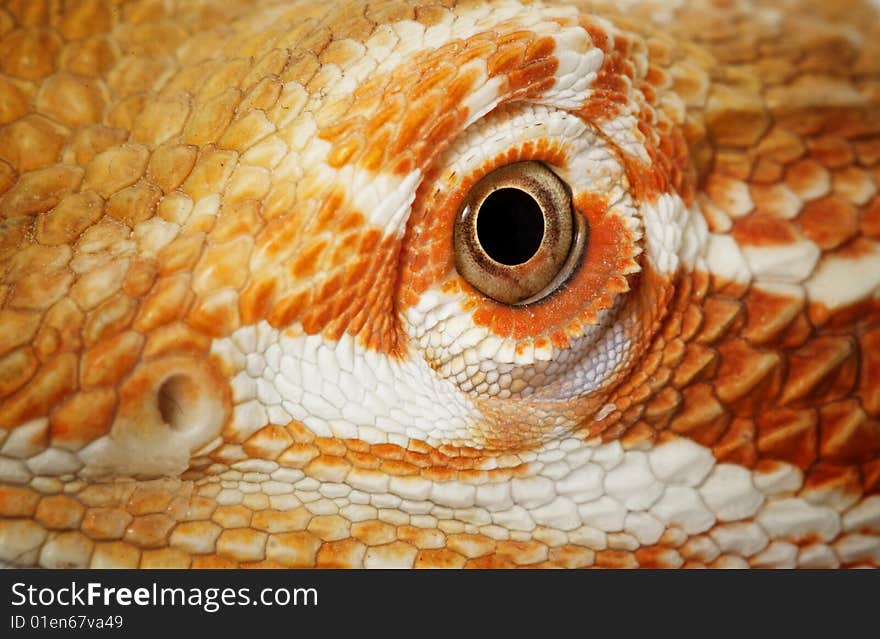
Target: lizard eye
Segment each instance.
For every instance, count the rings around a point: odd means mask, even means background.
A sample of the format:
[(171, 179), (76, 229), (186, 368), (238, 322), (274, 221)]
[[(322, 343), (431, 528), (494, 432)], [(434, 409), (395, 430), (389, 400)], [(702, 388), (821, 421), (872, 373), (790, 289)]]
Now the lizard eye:
[[(639, 342), (643, 316), (650, 321), (653, 290), (640, 284), (643, 248), (652, 248), (651, 237), (667, 237), (657, 232), (644, 241), (644, 218), (614, 138), (604, 135), (578, 116), (550, 106), (514, 103), (498, 107), (466, 129), (436, 160), (419, 188), (408, 224), (402, 259), (399, 304), (403, 328), (436, 377), (457, 386), (481, 413), (480, 425), (465, 435), (487, 445), (506, 447), (513, 441), (532, 441), (568, 429), (602, 406), (602, 396), (628, 368), (632, 356), (628, 344)], [(528, 420), (519, 419), (516, 410), (530, 411)], [(650, 216), (659, 220), (667, 217), (664, 209)]]
[(470, 191), (456, 220), (454, 231), (455, 268), (469, 284), (490, 298), (505, 304), (522, 305), (537, 301), (554, 292), (570, 277), (583, 253), (587, 232), (583, 216), (574, 214), (570, 189), (548, 168), (539, 162), (523, 161), (501, 167), (484, 176)]

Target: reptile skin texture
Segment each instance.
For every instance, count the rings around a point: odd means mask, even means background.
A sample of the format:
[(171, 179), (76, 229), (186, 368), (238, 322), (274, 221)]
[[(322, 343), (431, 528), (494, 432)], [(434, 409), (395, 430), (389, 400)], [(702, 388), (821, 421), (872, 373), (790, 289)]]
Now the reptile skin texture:
[[(339, 2), (196, 0), (7, 0), (0, 9), (0, 562), (12, 567), (875, 567), (880, 565), (880, 23), (876, 6), (855, 1), (533, 2)], [(494, 170), (523, 161), (549, 167), (589, 236), (571, 275), (547, 296), (525, 304), (502, 303), (480, 292), (456, 268), (455, 222), (472, 187)]]

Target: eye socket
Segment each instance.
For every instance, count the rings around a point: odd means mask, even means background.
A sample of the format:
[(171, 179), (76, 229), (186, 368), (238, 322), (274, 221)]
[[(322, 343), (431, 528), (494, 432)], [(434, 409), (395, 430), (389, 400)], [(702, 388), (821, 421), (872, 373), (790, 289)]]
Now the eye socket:
[(457, 217), (454, 232), (455, 267), (464, 279), (482, 293), (499, 302), (511, 305), (523, 305), (535, 302), (555, 291), (570, 277), (580, 259), (587, 241), (587, 229), (584, 217), (574, 212), (569, 188), (550, 169), (538, 162), (524, 161), (498, 168), (481, 179), (471, 190)]

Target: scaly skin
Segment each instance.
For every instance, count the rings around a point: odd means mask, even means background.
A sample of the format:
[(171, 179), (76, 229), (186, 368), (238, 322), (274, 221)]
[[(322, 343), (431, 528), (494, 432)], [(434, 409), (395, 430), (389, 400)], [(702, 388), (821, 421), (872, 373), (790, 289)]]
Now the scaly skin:
[[(877, 566), (880, 562), (880, 23), (869, 4), (820, 2), (602, 3), (572, 5), (372, 2), (53, 2), (9, 0), (0, 11), (0, 559), (10, 565), (166, 567), (299, 566), (670, 566)], [(469, 187), (489, 170), (522, 158), (543, 161), (565, 179), (591, 231), (582, 265), (562, 289), (530, 307), (509, 307), (484, 298), (455, 272), (451, 225)]]

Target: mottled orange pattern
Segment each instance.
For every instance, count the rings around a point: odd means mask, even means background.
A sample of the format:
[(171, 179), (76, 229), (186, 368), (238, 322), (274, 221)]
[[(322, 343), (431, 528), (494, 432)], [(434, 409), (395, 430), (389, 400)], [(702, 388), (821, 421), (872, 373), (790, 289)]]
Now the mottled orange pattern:
[[(564, 164), (568, 150), (548, 143), (515, 149), (461, 180), (459, 190), (443, 188), (435, 162), (469, 123), (468, 99), (491, 80), (506, 103), (538, 99), (553, 86), (561, 59), (554, 40), (514, 11), (477, 32), (392, 57), (388, 68), (368, 70), (350, 92), (344, 83), (369, 55), (384, 55), (412, 35), (479, 9), (479, 3), (379, 1), (328, 3), (301, 1), (7, 0), (0, 8), (0, 448), (7, 459), (0, 482), (1, 560), (16, 565), (120, 567), (338, 567), (396, 565), (420, 567), (682, 567), (775, 564), (772, 555), (741, 556), (711, 536), (669, 525), (654, 543), (640, 543), (628, 532), (564, 531), (545, 526), (513, 533), (462, 508), (444, 518), (363, 504), (343, 512), (314, 512), (283, 486), (306, 477), (369, 494), (394, 482), (402, 494), (430, 495), (429, 482), (461, 482), (461, 489), (533, 476), (537, 452), (552, 430), (531, 415), (473, 400), (496, 428), (469, 441), (383, 443), (316, 434), (298, 419), (243, 433), (233, 426), (235, 368), (211, 345), (259, 322), (336, 342), (349, 335), (360, 347), (398, 362), (414, 356), (399, 317), (433, 285), (469, 292), (472, 321), (500, 336), (564, 349), (616, 301), (641, 322), (631, 335), (639, 353), (597, 395), (539, 409), (589, 416), (571, 431), (581, 440), (619, 441), (625, 451), (644, 451), (681, 437), (710, 449), (715, 459), (770, 478), (786, 464), (802, 472), (802, 484), (791, 496), (849, 508), (880, 496), (880, 301), (876, 289), (835, 306), (827, 289), (778, 278), (764, 288), (713, 269), (680, 266), (670, 275), (652, 267), (601, 194), (579, 194), (575, 206), (590, 222), (592, 245), (576, 278), (540, 307), (509, 307), (482, 297), (455, 273), (451, 228), (467, 189), (495, 167), (526, 158)], [(582, 27), (605, 56), (590, 97), (571, 113), (596, 125), (629, 112), (644, 140), (648, 161), (620, 154), (633, 198), (642, 203), (671, 192), (703, 215), (711, 233), (730, 238), (752, 261), (801, 244), (817, 252), (780, 267), (813, 273), (876, 258), (880, 232), (880, 19), (862, 2), (695, 2), (667, 10), (648, 0), (623, 7), (601, 1), (575, 2), (579, 15), (549, 21)], [(126, 428), (151, 435), (156, 424), (177, 426), (162, 389), (176, 377), (198, 381), (198, 387), (177, 386), (172, 403), (196, 404), (219, 420), (219, 442), (194, 451), (179, 474), (88, 476), (78, 453), (125, 421)], [(406, 226), (393, 232), (371, 221), (372, 209), (356, 205), (355, 180), (401, 179), (421, 174)], [(880, 518), (872, 515), (840, 535), (836, 566), (880, 566)], [(825, 566), (824, 539), (814, 532), (779, 537), (810, 565)], [(228, 504), (223, 492), (240, 482), (274, 483)]]

